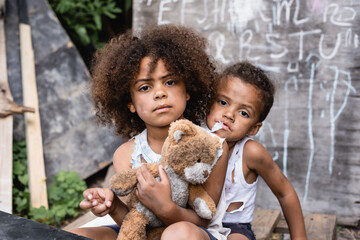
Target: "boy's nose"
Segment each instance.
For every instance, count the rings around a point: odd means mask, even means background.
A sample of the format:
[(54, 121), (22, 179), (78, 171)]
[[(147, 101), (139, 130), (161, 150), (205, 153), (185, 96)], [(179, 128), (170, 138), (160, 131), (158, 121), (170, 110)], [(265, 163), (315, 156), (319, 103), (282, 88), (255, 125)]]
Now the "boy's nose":
[(224, 113), (224, 117), (228, 119), (232, 122), (234, 121), (234, 116), (232, 112), (231, 111), (227, 111)]

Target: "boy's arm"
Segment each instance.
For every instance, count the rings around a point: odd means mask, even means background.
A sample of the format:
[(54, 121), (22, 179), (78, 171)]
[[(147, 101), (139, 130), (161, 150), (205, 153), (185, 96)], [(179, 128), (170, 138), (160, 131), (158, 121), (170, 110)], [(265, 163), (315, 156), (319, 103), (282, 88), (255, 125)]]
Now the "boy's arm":
[(306, 239), (305, 225), (300, 203), (297, 195), (292, 185), (284, 175), (281, 170), (273, 160), (270, 154), (261, 144), (254, 141), (249, 141), (245, 144), (244, 151), (245, 166), (249, 169), (256, 172), (260, 176), (262, 177), (279, 201), (290, 231), (291, 239), (295, 240)]
[[(159, 219), (167, 225), (181, 221), (187, 221), (202, 226), (208, 226), (209, 221), (201, 218), (191, 209), (182, 208), (174, 203), (171, 198), (170, 188), (170, 184), (164, 170), (159, 168), (161, 182), (157, 182), (148, 171), (145, 166), (141, 166), (139, 173), (139, 182), (137, 195), (143, 204), (157, 215)], [(227, 166), (227, 159), (228, 149), (226, 143), (224, 143), (222, 156), (219, 159), (208, 179), (204, 185), (205, 190), (211, 197), (217, 205), (221, 196), (222, 190), (224, 184)]]

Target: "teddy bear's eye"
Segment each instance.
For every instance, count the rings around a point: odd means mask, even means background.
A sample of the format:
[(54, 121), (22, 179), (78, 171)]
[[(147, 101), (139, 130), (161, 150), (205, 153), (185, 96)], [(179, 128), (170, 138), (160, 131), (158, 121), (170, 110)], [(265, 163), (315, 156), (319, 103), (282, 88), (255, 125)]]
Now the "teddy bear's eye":
[(196, 161), (199, 163), (202, 161), (199, 159)]

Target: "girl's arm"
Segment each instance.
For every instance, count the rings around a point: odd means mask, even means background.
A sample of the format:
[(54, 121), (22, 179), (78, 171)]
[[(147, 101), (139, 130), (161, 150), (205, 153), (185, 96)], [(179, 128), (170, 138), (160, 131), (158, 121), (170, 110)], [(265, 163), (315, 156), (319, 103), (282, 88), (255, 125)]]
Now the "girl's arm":
[(261, 144), (254, 141), (249, 141), (245, 144), (244, 151), (244, 156), (245, 166), (249, 169), (255, 172), (262, 177), (277, 198), (280, 204), (289, 228), (291, 237), (294, 240), (306, 239), (305, 225), (300, 203), (297, 195), (292, 185), (284, 175), (281, 170), (273, 160), (270, 154)]
[[(133, 140), (126, 142), (119, 147), (115, 152), (113, 158), (113, 165), (116, 173), (125, 170), (131, 169), (131, 155), (133, 151), (135, 144), (134, 140)], [(109, 214), (117, 224), (120, 227), (125, 216), (128, 212), (127, 206), (116, 196), (114, 196), (114, 200), (111, 205), (109, 210)], [(113, 192), (111, 193), (114, 195)]]
[[(138, 171), (138, 178), (139, 182), (138, 187), (137, 194), (140, 200), (143, 204), (157, 215), (157, 217), (167, 225), (181, 221), (187, 221), (202, 226), (206, 226), (210, 221), (202, 219), (191, 209), (183, 208), (175, 204), (171, 199), (170, 184), (165, 172), (162, 168), (159, 169), (161, 182), (157, 182), (149, 172), (144, 164)], [(224, 141), (223, 149), (223, 153), (214, 167), (207, 181), (205, 182), (204, 187), (207, 192), (212, 198), (217, 205), (221, 196), (221, 194), (225, 179), (227, 164), (227, 158), (228, 150), (227, 145)]]

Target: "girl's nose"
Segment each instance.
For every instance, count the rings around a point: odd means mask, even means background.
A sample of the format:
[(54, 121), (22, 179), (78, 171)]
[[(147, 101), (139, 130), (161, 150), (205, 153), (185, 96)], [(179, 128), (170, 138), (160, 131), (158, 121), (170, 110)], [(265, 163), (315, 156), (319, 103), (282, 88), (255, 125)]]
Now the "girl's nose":
[(163, 87), (158, 87), (155, 89), (155, 93), (154, 98), (155, 100), (159, 100), (167, 97), (167, 93)]

